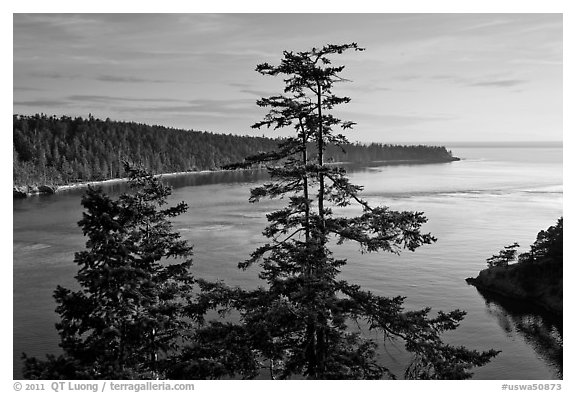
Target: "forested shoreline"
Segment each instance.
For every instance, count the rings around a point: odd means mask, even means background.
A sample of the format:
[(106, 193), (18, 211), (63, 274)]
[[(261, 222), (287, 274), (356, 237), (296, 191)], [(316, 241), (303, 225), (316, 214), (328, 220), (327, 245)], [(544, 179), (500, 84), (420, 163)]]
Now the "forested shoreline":
[(539, 232), (529, 251), (518, 255), (516, 248), (520, 247), (517, 243), (507, 246), (497, 254), (488, 259), (488, 268), (481, 271), (476, 278), (469, 278), (465, 281), (481, 290), (496, 293), (505, 297), (535, 304), (559, 316), (563, 315), (563, 217), (560, 217), (555, 225)]
[[(121, 178), (123, 170), (122, 162), (127, 161), (143, 166), (155, 173), (189, 172), (221, 169), (225, 165), (242, 161), (245, 157), (274, 149), (282, 139), (262, 137), (244, 136), (178, 129), (156, 125), (148, 125), (139, 123), (97, 119), (90, 115), (86, 118), (64, 116), (60, 117), (37, 114), (32, 116), (14, 114), (13, 119), (13, 187), (40, 187), (40, 192), (54, 191), (56, 186)], [(446, 162), (456, 160), (445, 147), (417, 145), (408, 146), (372, 143), (368, 145), (346, 143), (341, 148), (335, 145), (326, 146), (327, 161), (364, 163), (378, 161)]]

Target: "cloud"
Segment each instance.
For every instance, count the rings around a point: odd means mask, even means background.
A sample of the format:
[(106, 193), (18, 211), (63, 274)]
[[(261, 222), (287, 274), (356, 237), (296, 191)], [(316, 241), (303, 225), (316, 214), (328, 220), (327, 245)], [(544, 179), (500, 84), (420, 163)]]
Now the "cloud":
[(466, 84), (471, 82), (464, 78), (460, 77), (456, 75), (443, 74), (427, 75), (415, 75), (411, 74), (409, 75), (401, 75), (393, 77), (392, 79), (398, 81), (405, 82), (409, 82), (418, 81), (416, 82), (425, 81), (445, 81), (454, 83), (459, 84)]
[(13, 86), (13, 90), (16, 91), (41, 91), (45, 90), (45, 89), (33, 87), (19, 86)]
[(161, 79), (143, 78), (130, 76), (116, 75), (108, 75), (106, 74), (94, 76), (74, 74), (65, 74), (57, 72), (31, 72), (27, 75), (34, 77), (52, 79), (69, 79), (73, 80), (77, 79), (94, 80), (102, 82), (119, 83), (172, 83), (176, 81)]
[(141, 78), (129, 76), (111, 75), (101, 75), (94, 78), (95, 80), (105, 82), (111, 82), (118, 83), (116, 82), (125, 83), (169, 83), (174, 82), (169, 80), (153, 79)]
[[(186, 112), (193, 111), (212, 111), (225, 113), (236, 110), (245, 110), (247, 105), (254, 105), (254, 101), (247, 99), (195, 99), (191, 100), (185, 99), (163, 98), (151, 98), (111, 96), (107, 95), (71, 95), (66, 98), (69, 102), (108, 103), (124, 103), (128, 104), (133, 103), (150, 103), (151, 105), (145, 106), (127, 106), (123, 108), (127, 110), (146, 111), (182, 111)], [(180, 105), (160, 105), (163, 103), (175, 103)], [(156, 103), (159, 105), (152, 105), (152, 103)]]
[(451, 121), (457, 119), (457, 116), (446, 114), (407, 114), (403, 115), (367, 113), (342, 111), (342, 119), (357, 121), (360, 127), (369, 123), (373, 125), (384, 126), (405, 127), (424, 123), (433, 122)]
[(232, 14), (206, 14), (179, 14), (175, 16), (177, 17), (169, 22), (176, 23), (197, 34), (209, 35), (210, 34), (221, 34), (223, 35), (238, 29), (243, 22), (243, 18), (240, 18)]
[(415, 124), (418, 124), (426, 122), (446, 121), (450, 120), (454, 120), (454, 117), (442, 115), (431, 116), (421, 115), (380, 115), (376, 117), (384, 123), (389, 125), (404, 126)]
[(278, 93), (274, 93), (267, 91), (260, 90), (254, 89), (244, 88), (239, 90), (239, 92), (246, 93), (254, 96), (261, 97), (267, 97), (275, 95), (279, 94)]
[(470, 83), (469, 86), (490, 87), (504, 88), (509, 87), (513, 87), (527, 83), (527, 81), (525, 80), (513, 79), (503, 79), (505, 80), (500, 80), (486, 81)]
[(417, 80), (425, 78), (424, 77), (420, 75), (400, 75), (393, 78), (394, 80), (403, 81), (410, 81)]
[(47, 99), (45, 100), (40, 99), (36, 100), (30, 100), (16, 101), (12, 104), (15, 106), (21, 106), (42, 107), (51, 107), (68, 106), (70, 102), (59, 100), (51, 100)]
[(252, 99), (224, 100), (199, 99), (195, 100), (177, 100), (178, 104), (172, 105), (163, 105), (131, 106), (127, 105), (123, 106), (116, 106), (115, 109), (122, 112), (143, 113), (185, 114), (201, 114), (205, 116), (220, 117), (224, 117), (234, 115), (244, 117), (246, 114), (251, 116), (250, 112), (254, 110), (254, 103)]
[(43, 78), (54, 79), (75, 79), (79, 78), (79, 75), (72, 74), (68, 74), (66, 75), (61, 73), (53, 72), (30, 72), (29, 75), (33, 77)]
[(68, 99), (74, 101), (93, 102), (97, 102), (104, 103), (113, 101), (116, 102), (188, 102), (185, 100), (166, 98), (150, 98), (128, 97), (124, 97), (101, 95), (73, 95), (68, 97)]
[(522, 58), (514, 59), (508, 62), (511, 64), (532, 65), (541, 66), (562, 66), (563, 64), (562, 58), (557, 59), (542, 59)]
[[(482, 20), (477, 23), (470, 25), (466, 25), (459, 30), (462, 32), (488, 29), (489, 30), (495, 28), (493, 27), (509, 25), (513, 23), (513, 19), (507, 18), (500, 18), (502, 19), (486, 20)], [(484, 16), (480, 16), (480, 19), (484, 19), (486, 15), (482, 15)], [(502, 15), (498, 15), (499, 17)]]
[(379, 86), (375, 83), (370, 85), (366, 84), (353, 84), (345, 86), (346, 90), (358, 91), (366, 93), (374, 92), (391, 91), (395, 89), (383, 86)]
[(394, 77), (393, 79), (404, 82), (421, 81), (426, 81), (447, 82), (465, 86), (482, 87), (492, 87), (503, 88), (519, 86), (529, 82), (528, 80), (507, 78), (495, 79), (497, 75), (492, 75), (481, 78), (472, 78), (460, 77), (456, 75), (440, 74), (434, 75), (403, 75)]

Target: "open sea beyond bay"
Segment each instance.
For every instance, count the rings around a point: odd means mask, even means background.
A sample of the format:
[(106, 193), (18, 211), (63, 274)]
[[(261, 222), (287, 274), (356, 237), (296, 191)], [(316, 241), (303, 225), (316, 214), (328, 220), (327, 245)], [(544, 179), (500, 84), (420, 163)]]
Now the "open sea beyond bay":
[[(431, 307), (432, 311), (461, 309), (468, 313), (460, 328), (446, 335), (447, 342), (480, 350), (495, 349), (503, 351), (488, 365), (474, 370), (474, 379), (562, 379), (562, 321), (528, 306), (482, 294), (464, 281), (486, 267), (486, 259), (514, 241), (520, 244), (520, 253), (528, 250), (539, 231), (553, 225), (563, 213), (562, 147), (460, 147), (447, 145), (461, 161), (439, 164), (348, 167), (352, 182), (365, 187), (362, 196), (374, 205), (385, 205), (394, 210), (422, 210), (430, 221), (423, 228), (439, 239), (436, 243), (398, 256), (389, 254), (361, 254), (357, 245), (350, 243), (333, 247), (335, 256), (348, 258), (348, 264), (342, 271), (342, 277), (379, 295), (406, 296), (406, 309)], [(74, 252), (82, 250), (86, 241), (77, 225), (83, 210), (80, 204), (83, 188), (58, 193), (15, 200), (13, 206), (13, 306), (14, 378), (21, 378), (21, 353), (42, 357), (48, 353), (59, 353), (59, 338), (54, 325), (58, 320), (52, 295), (57, 285), (77, 289), (74, 277), (77, 267), (73, 262)], [(242, 272), (237, 267), (264, 239), (261, 233), (266, 223), (265, 214), (283, 205), (287, 201), (277, 200), (248, 204), (249, 190), (268, 177), (263, 171), (240, 171), (190, 174), (164, 177), (174, 188), (171, 202), (186, 201), (189, 211), (175, 220), (175, 226), (195, 247), (193, 275), (210, 280), (222, 280), (231, 285), (254, 287), (264, 283), (257, 278), (258, 266)], [(400, 376), (409, 359), (401, 342), (382, 342), (382, 338), (374, 337), (383, 345), (379, 355), (385, 365)], [(126, 190), (126, 184), (112, 184), (104, 187), (110, 194), (117, 195)], [(349, 207), (336, 213), (350, 215), (361, 212), (360, 207)]]

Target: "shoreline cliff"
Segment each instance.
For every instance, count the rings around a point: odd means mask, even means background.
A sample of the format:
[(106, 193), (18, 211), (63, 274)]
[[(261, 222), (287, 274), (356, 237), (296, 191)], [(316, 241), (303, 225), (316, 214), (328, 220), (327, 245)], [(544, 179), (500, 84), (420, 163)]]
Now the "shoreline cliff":
[(512, 260), (516, 259), (515, 253), (511, 250), (518, 245), (509, 246), (498, 255), (488, 259), (490, 267), (480, 271), (477, 277), (465, 279), (467, 283), (474, 286), (478, 289), (498, 294), (509, 298), (531, 303), (559, 316), (563, 315), (563, 218), (560, 218), (555, 226), (551, 226), (545, 231), (540, 231), (529, 252), (518, 255), (518, 263), (508, 264)]
[[(563, 298), (562, 279), (549, 274), (545, 276), (537, 278), (539, 273), (546, 271), (546, 267), (538, 266), (534, 266), (532, 272), (528, 273), (522, 270), (526, 267), (515, 264), (505, 267), (495, 267), (482, 270), (477, 277), (465, 279), (467, 283), (476, 287), (477, 289), (497, 294), (512, 299), (531, 303), (559, 316), (563, 315)], [(518, 279), (527, 276), (536, 276), (530, 279)]]

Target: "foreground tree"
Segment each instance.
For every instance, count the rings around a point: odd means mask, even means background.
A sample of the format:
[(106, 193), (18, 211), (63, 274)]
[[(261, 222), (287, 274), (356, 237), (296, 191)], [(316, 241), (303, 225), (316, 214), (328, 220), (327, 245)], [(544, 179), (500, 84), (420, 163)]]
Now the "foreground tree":
[(101, 189), (89, 188), (81, 202), (86, 210), (79, 224), (88, 238), (85, 251), (77, 252), (74, 258), (80, 269), (76, 277), (81, 289), (75, 292), (59, 286), (54, 295), (58, 305), (56, 310), (62, 319), (57, 325), (64, 354), (57, 357), (50, 355), (46, 361), (25, 356), (24, 377), (36, 379), (148, 379), (165, 377), (167, 369), (178, 363), (181, 345), (188, 343), (193, 323), (185, 316), (185, 309), (191, 304), (193, 279), (189, 272), (193, 248), (174, 231), (169, 220), (188, 210), (183, 202), (171, 207), (164, 208), (171, 191), (159, 179), (144, 171), (126, 166), (133, 193), (124, 194), (115, 200), (103, 193)]
[[(256, 155), (233, 167), (246, 167), (267, 162), (272, 181), (251, 191), (250, 202), (256, 202), (263, 198), (288, 198), (286, 208), (267, 214), (269, 224), (263, 233), (270, 241), (255, 250), (249, 259), (239, 265), (244, 270), (257, 263), (261, 266), (260, 278), (266, 281), (266, 287), (251, 291), (228, 287), (221, 283), (200, 282), (202, 290), (196, 312), (202, 316), (210, 309), (239, 312), (240, 324), (214, 321), (196, 332), (195, 345), (187, 350), (188, 364), (180, 373), (211, 378), (226, 376), (252, 378), (267, 369), (271, 378), (303, 377), (317, 379), (339, 378), (358, 379), (394, 377), (385, 366), (377, 362), (375, 341), (364, 337), (349, 328), (353, 322), (362, 324), (390, 339), (400, 339), (414, 356), (405, 373), (405, 378), (458, 379), (471, 377), (471, 367), (485, 365), (497, 351), (479, 352), (445, 344), (440, 337), (443, 332), (457, 328), (465, 313), (458, 310), (429, 317), (430, 310), (404, 311), (402, 297), (389, 298), (375, 295), (339, 278), (340, 270), (348, 261), (334, 258), (328, 246), (330, 242), (356, 241), (362, 252), (384, 251), (398, 253), (403, 249), (413, 251), (420, 246), (435, 241), (432, 235), (420, 232), (426, 220), (422, 212), (398, 212), (385, 207), (373, 207), (359, 196), (362, 187), (350, 183), (344, 169), (325, 164), (324, 151), (328, 143), (340, 145), (347, 143), (346, 137), (337, 133), (337, 129), (351, 129), (354, 123), (336, 118), (329, 112), (336, 106), (350, 101), (349, 97), (338, 97), (331, 92), (335, 84), (345, 80), (339, 75), (345, 66), (332, 66), (332, 56), (347, 51), (362, 51), (356, 44), (326, 46), (303, 52), (285, 52), (280, 65), (260, 64), (256, 70), (263, 75), (282, 76), (285, 83), (284, 94), (261, 99), (257, 105), (270, 109), (265, 118), (253, 127), (293, 127), (297, 135), (284, 139), (276, 151)], [(347, 217), (333, 212), (355, 202), (364, 209), (359, 217)]]

